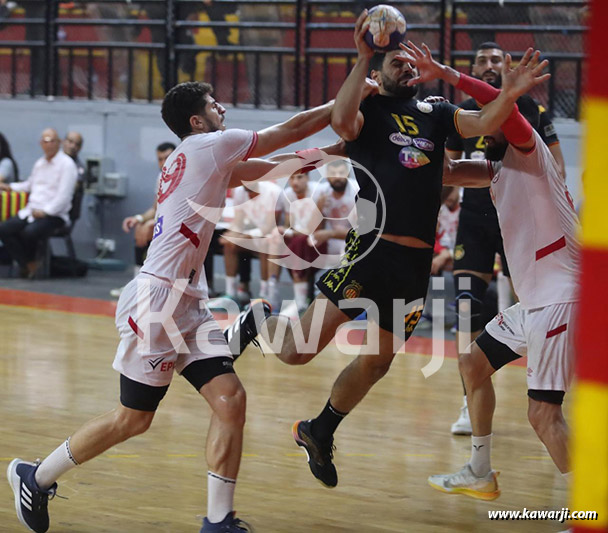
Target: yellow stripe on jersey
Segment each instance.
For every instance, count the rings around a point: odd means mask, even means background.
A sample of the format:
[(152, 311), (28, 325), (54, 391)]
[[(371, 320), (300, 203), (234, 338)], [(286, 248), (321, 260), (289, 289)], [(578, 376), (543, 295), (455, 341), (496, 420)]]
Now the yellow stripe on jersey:
[(581, 218), (583, 228), (582, 233), (582, 244), (587, 247), (608, 248), (608, 233), (605, 228), (606, 220), (606, 198), (608, 198), (608, 179), (606, 179), (605, 130), (608, 119), (608, 99), (590, 97), (584, 107), (584, 119), (587, 123), (587, 130), (584, 141), (585, 150), (584, 165), (585, 178), (583, 182), (584, 205)]
[(608, 385), (581, 381), (576, 386), (574, 392), (573, 418), (574, 422), (571, 433), (571, 442), (573, 481), (570, 508), (579, 511), (597, 511), (599, 520), (586, 522), (585, 527), (592, 529), (605, 530), (608, 526), (608, 478), (606, 474), (608, 470)]
[(462, 133), (460, 127), (459, 129), (458, 121), (458, 117), (459, 113), (463, 110), (460, 108), (458, 108), (455, 112), (453, 118), (455, 127), (458, 134), (462, 137)]

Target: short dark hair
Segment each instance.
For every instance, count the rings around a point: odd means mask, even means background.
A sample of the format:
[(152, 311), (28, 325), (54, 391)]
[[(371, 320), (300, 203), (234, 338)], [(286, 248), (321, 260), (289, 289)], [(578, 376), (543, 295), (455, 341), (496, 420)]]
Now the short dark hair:
[(488, 41), (483, 43), (482, 43), (477, 47), (477, 51), (489, 49), (498, 49), (504, 52), (503, 48), (498, 44), (496, 42)]
[(532, 126), (534, 129), (538, 129), (540, 122), (540, 112), (538, 104), (533, 98), (528, 95), (521, 95), (517, 100), (517, 105), (520, 112)]
[(156, 151), (159, 152), (164, 152), (168, 150), (175, 150), (176, 148), (175, 144), (174, 144), (170, 142), (165, 142), (160, 144), (156, 147)]
[(375, 52), (370, 61), (370, 73), (372, 70), (381, 71), (382, 69), (383, 63), (386, 56), (386, 53), (380, 52)]
[(203, 82), (185, 82), (177, 85), (167, 92), (163, 100), (161, 110), (161, 115), (164, 121), (171, 130), (181, 139), (192, 132), (190, 121), (191, 116), (197, 114), (203, 114), (206, 103), (205, 97), (213, 92), (213, 88), (210, 84)]

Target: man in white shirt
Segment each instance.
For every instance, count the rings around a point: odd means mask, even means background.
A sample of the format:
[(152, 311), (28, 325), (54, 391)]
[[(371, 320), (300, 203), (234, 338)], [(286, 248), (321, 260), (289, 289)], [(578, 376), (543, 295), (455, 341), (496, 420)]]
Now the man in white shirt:
[[(260, 262), (260, 273), (261, 277), (259, 298), (268, 298), (268, 282), (269, 270), (268, 251), (258, 247), (258, 251), (253, 252), (238, 245), (235, 239), (254, 239), (261, 244), (263, 238), (268, 237), (276, 227), (281, 215), (281, 208), (278, 201), (282, 191), (279, 186), (271, 182), (257, 182), (246, 187), (242, 186), (235, 189), (233, 194), (234, 218), (229, 228), (219, 240), (223, 247), (226, 275), (226, 294), (233, 299), (237, 299), (237, 277), (240, 254), (246, 253), (258, 255)], [(241, 279), (239, 290), (249, 292), (248, 280)]]
[(77, 168), (72, 158), (60, 150), (61, 144), (59, 136), (54, 129), (49, 128), (42, 132), (40, 144), (45, 154), (34, 165), (30, 176), (26, 181), (9, 184), (0, 184), (0, 190), (24, 191), (29, 193), (28, 203), (16, 216), (0, 224), (0, 237), (8, 253), (20, 266), (22, 276), (32, 278), (39, 265), (35, 258), (37, 243), (50, 235), (57, 229), (69, 222), (69, 214), (78, 175)]
[[(562, 474), (569, 477), (567, 425), (562, 412), (562, 402), (574, 375), (574, 331), (578, 294), (579, 244), (577, 240), (578, 219), (571, 196), (564, 182), (561, 169), (535, 128), (540, 120), (538, 106), (531, 97), (524, 95), (517, 99), (517, 107), (499, 129), (485, 137), (487, 161), (464, 160), (452, 161), (446, 158), (444, 162), (444, 185), (470, 187), (489, 187), (496, 208), (505, 251), (515, 291), (520, 301), (497, 315), (470, 346), (470, 352), (459, 354), (459, 368), (465, 385), (472, 428), (471, 460), (457, 473), (429, 476), (429, 485), (443, 492), (461, 494), (484, 500), (494, 500), (500, 496), (496, 473), (491, 467), (492, 422), (495, 405), (495, 397), (491, 376), (509, 362), (527, 356), (528, 419)], [(463, 80), (453, 69), (440, 65), (433, 60), (427, 46), (423, 52), (410, 43), (412, 58), (419, 70), (418, 82), (426, 82), (437, 78), (459, 87), (482, 105), (489, 104), (501, 93), (481, 80)], [(519, 63), (518, 69), (532, 68), (531, 74), (540, 73), (547, 62), (539, 62), (540, 52), (529, 49)], [(507, 54), (506, 63), (510, 65), (511, 59)]]

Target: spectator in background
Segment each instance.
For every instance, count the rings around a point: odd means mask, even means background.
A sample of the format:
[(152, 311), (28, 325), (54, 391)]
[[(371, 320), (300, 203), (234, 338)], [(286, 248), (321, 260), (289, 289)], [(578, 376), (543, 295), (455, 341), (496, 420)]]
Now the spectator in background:
[(0, 183), (0, 190), (29, 191), (28, 204), (19, 211), (17, 216), (0, 223), (0, 239), (4, 244), (6, 250), (12, 259), (18, 262), (23, 277), (33, 278), (39, 266), (36, 260), (36, 249), (39, 241), (46, 238), (56, 230), (69, 222), (69, 214), (75, 187), (77, 182), (77, 169), (73, 160), (60, 150), (61, 142), (56, 130), (48, 128), (43, 131), (40, 142), (44, 155), (35, 163), (30, 176), (26, 181), (9, 184)]
[[(274, 232), (282, 233), (284, 242), (294, 255), (300, 258), (306, 263), (311, 263), (319, 256), (319, 252), (325, 253), (327, 249), (327, 242), (316, 247), (312, 245), (309, 239), (318, 227), (318, 220), (314, 215), (317, 211), (317, 207), (313, 197), (314, 187), (309, 182), (309, 173), (300, 172), (289, 176), (288, 186), (281, 197), (281, 209), (285, 214), (283, 226), (278, 227)], [(313, 276), (315, 271), (313, 267), (294, 269), (288, 269), (294, 284), (294, 295), (298, 313), (307, 308), (309, 281)], [(270, 262), (269, 296), (271, 304), (277, 301), (276, 284), (280, 270), (279, 265)], [(272, 253), (277, 256), (284, 255), (279, 253)]]
[(0, 182), (7, 183), (18, 181), (19, 177), (18, 168), (17, 164), (13, 156), (7, 140), (4, 135), (0, 133)]
[(346, 237), (348, 232), (353, 226), (356, 221), (355, 206), (356, 195), (358, 188), (349, 178), (351, 168), (348, 160), (337, 160), (326, 165), (326, 175), (327, 181), (318, 185), (315, 189), (313, 196), (319, 210), (323, 215), (325, 223), (311, 235), (315, 247), (327, 241), (327, 253), (337, 259), (345, 253)]
[(268, 253), (264, 253), (263, 244), (269, 241), (257, 241), (261, 244), (254, 247), (259, 251), (255, 252), (240, 246), (230, 239), (268, 239), (273, 230), (277, 227), (281, 214), (279, 199), (282, 193), (281, 187), (271, 182), (257, 182), (251, 184), (246, 188), (242, 186), (235, 189), (233, 194), (234, 208), (234, 218), (230, 228), (220, 237), (220, 242), (223, 246), (226, 276), (226, 296), (238, 301), (245, 298), (238, 293), (246, 293), (250, 296), (249, 280), (240, 279), (240, 283), (237, 288), (237, 273), (239, 269), (239, 259), (241, 254), (258, 255), (260, 262), (261, 280), (259, 298), (269, 298), (268, 286), (269, 268)]
[(441, 274), (444, 270), (451, 271), (453, 264), (453, 254), (456, 241), (460, 211), (460, 188), (456, 187), (444, 187), (442, 193), (443, 199), (438, 216), (438, 226), (433, 260), (431, 267), (431, 275), (435, 276)]
[(74, 131), (72, 131), (67, 133), (63, 143), (63, 149), (66, 154), (72, 158), (76, 165), (78, 172), (78, 181), (81, 187), (85, 180), (86, 168), (78, 156), (83, 144), (83, 138), (81, 134)]
[[(155, 195), (154, 203), (148, 210), (141, 214), (132, 215), (125, 218), (122, 223), (122, 227), (125, 233), (129, 233), (134, 227), (135, 249), (134, 247), (135, 255), (134, 278), (138, 273), (145, 260), (148, 248), (154, 236), (155, 218), (157, 203)], [(167, 142), (157, 145), (156, 152), (158, 167), (161, 172), (157, 179), (157, 190), (164, 164), (170, 154), (174, 151), (176, 147), (173, 143)], [(118, 298), (122, 292), (123, 287), (110, 290), (111, 296)]]

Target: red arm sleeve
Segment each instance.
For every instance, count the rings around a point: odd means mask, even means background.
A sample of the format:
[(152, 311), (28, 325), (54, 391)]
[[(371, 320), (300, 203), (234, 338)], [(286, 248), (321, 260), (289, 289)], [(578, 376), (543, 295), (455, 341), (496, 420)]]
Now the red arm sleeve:
[[(508, 142), (516, 146), (527, 143), (532, 135), (532, 128), (528, 121), (520, 114), (516, 104), (513, 111), (501, 127)], [(471, 96), (482, 105), (484, 105), (494, 100), (500, 94), (499, 90), (482, 81), (461, 73), (459, 81), (456, 87)]]

